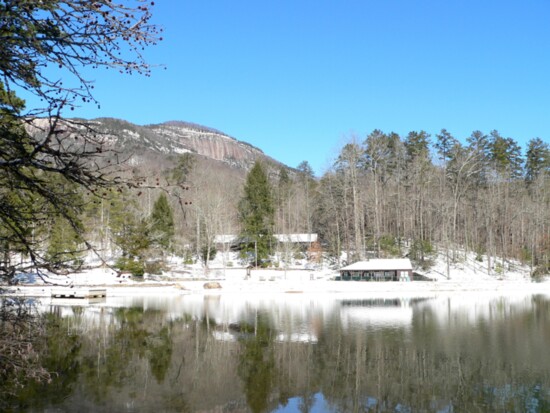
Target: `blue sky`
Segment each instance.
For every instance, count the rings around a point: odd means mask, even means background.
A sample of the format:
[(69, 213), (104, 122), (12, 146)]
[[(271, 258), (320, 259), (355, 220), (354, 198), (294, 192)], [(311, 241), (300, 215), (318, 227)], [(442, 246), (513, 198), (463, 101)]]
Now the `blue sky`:
[(362, 141), (374, 128), (405, 135), (412, 130), (425, 130), (433, 136), (445, 128), (462, 141), (474, 130), (489, 132), (496, 128), (503, 136), (515, 138), (523, 147), (530, 138), (550, 139), (550, 1), (435, 0), (289, 1), (210, 1), (156, 0), (154, 8), (154, 21), (164, 28), (164, 41), (145, 52), (150, 63), (166, 65), (166, 69), (155, 69), (151, 78), (118, 75), (111, 71), (97, 70), (88, 76), (96, 80), (96, 96), (101, 102), (101, 111), (92, 105), (76, 110), (75, 115), (89, 118), (103, 116), (117, 117), (139, 124), (159, 123), (170, 120), (184, 120), (212, 127), (259, 147), (267, 154), (293, 167), (306, 159), (318, 175), (322, 174), (341, 146), (355, 136)]

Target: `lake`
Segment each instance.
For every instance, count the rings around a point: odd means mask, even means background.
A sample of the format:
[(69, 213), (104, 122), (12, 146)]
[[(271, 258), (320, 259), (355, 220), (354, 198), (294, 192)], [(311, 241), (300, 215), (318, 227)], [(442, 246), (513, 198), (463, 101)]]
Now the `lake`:
[(46, 412), (452, 412), (550, 412), (550, 300), (549, 296), (519, 294), (505, 297), (491, 294), (456, 293), (446, 296), (409, 298), (322, 296), (288, 294), (275, 298), (263, 295), (193, 296), (113, 298), (82, 306), (47, 301), (38, 306), (47, 317), (46, 334), (47, 351), (42, 356), (44, 365), (56, 374), (50, 384), (26, 386), (16, 397), (13, 411)]

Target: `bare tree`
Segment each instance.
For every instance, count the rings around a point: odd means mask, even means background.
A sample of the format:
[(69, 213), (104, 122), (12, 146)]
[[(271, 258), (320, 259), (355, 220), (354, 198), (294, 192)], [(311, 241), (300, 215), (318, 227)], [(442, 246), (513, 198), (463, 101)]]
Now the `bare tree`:
[(350, 241), (353, 237), (353, 249), (348, 244), (348, 253), (359, 259), (364, 256), (363, 239), (364, 241), (363, 228), (361, 227), (362, 211), (360, 180), (363, 158), (363, 149), (357, 142), (347, 143), (343, 148), (335, 164), (337, 172), (342, 175), (345, 190), (350, 195), (344, 199), (351, 201), (350, 207), (344, 210), (346, 214), (349, 214), (347, 219), (352, 235), (346, 238)]
[[(104, 139), (93, 130), (93, 125), (72, 121), (60, 120), (63, 112), (78, 105), (96, 101), (93, 96), (93, 83), (82, 76), (84, 67), (116, 69), (126, 74), (139, 73), (149, 76), (151, 67), (144, 61), (141, 52), (143, 48), (160, 40), (158, 28), (150, 24), (152, 3), (136, 0), (122, 4), (106, 0), (90, 2), (79, 0), (47, 0), (39, 2), (14, 0), (5, 0), (0, 10), (0, 19), (3, 29), (0, 34), (0, 177), (3, 189), (0, 194), (0, 246), (4, 251), (17, 250), (30, 258), (30, 266), (51, 267), (41, 252), (41, 240), (33, 237), (33, 226), (52, 218), (65, 219), (75, 231), (79, 231), (79, 213), (83, 207), (77, 192), (84, 191), (101, 197), (105, 190), (123, 184), (112, 165), (118, 163), (116, 154), (106, 157)], [(45, 106), (26, 109), (23, 101), (16, 94), (21, 89), (40, 98)], [(12, 275), (15, 270), (12, 265), (2, 264), (0, 270), (3, 274)], [(46, 119), (36, 120), (37, 115), (43, 115)]]

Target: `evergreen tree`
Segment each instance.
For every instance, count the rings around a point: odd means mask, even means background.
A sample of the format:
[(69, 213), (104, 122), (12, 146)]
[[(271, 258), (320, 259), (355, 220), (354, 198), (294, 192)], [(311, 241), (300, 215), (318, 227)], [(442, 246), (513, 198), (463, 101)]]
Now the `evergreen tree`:
[(287, 207), (287, 201), (289, 201), (291, 195), (292, 183), (286, 167), (281, 167), (279, 171), (279, 176), (276, 193), (275, 199), (278, 219), (280, 226), (278, 231), (282, 233), (286, 233), (288, 228), (288, 223), (289, 219), (288, 216), (290, 213)]
[(244, 251), (250, 253), (254, 253), (254, 260), (256, 264), (261, 260), (268, 258), (272, 248), (273, 242), (274, 210), (274, 203), (272, 197), (271, 186), (264, 168), (258, 160), (248, 174), (244, 188), (244, 195), (239, 204), (239, 215), (242, 226), (241, 236), (244, 243)]
[(144, 219), (140, 219), (130, 212), (126, 216), (119, 230), (115, 235), (115, 241), (122, 251), (122, 255), (118, 259), (116, 263), (116, 267), (123, 271), (128, 271), (137, 276), (142, 276), (145, 271), (145, 259), (150, 246), (147, 221)]
[(529, 141), (526, 154), (525, 177), (528, 183), (537, 179), (538, 176), (542, 173), (550, 174), (550, 146), (539, 138), (536, 138)]
[(298, 179), (299, 189), (303, 194), (303, 198), (305, 202), (303, 213), (304, 213), (303, 220), (305, 224), (303, 228), (305, 229), (308, 234), (312, 233), (312, 209), (311, 207), (313, 194), (316, 187), (316, 183), (313, 170), (308, 161), (302, 161), (298, 166)]
[(120, 270), (132, 272), (135, 275), (143, 275), (145, 268), (145, 259), (150, 246), (149, 227), (147, 220), (140, 217), (135, 208), (135, 198), (132, 198), (131, 193), (127, 192), (120, 194), (114, 191), (111, 195), (109, 207), (109, 226), (113, 242), (121, 251), (120, 257), (117, 261), (116, 265)]
[(472, 132), (472, 133), (466, 140), (470, 147), (480, 153), (488, 157), (490, 145), (489, 139), (487, 135), (483, 134), (483, 132), (477, 130)]
[(303, 176), (305, 178), (314, 179), (314, 173), (312, 168), (307, 160), (303, 160), (297, 167), (298, 172), (299, 170), (299, 175)]
[(189, 176), (193, 170), (196, 163), (196, 159), (193, 154), (189, 153), (184, 153), (178, 157), (177, 165), (170, 171), (171, 177), (177, 184), (181, 184), (187, 182)]
[(395, 170), (395, 164), (397, 156), (394, 138), (400, 139), (397, 134), (387, 135), (379, 130), (375, 130), (370, 134), (368, 135), (364, 143), (366, 146), (365, 152), (366, 168), (372, 172), (376, 177), (379, 180), (383, 182), (387, 180), (391, 170)]
[(410, 131), (405, 141), (405, 146), (408, 160), (411, 162), (417, 159), (429, 159), (429, 153), (430, 135), (423, 131), (418, 132), (414, 131)]
[(466, 140), (468, 144), (468, 150), (475, 154), (478, 164), (478, 171), (472, 176), (476, 189), (486, 184), (490, 171), (490, 145), (489, 137), (479, 130), (473, 131), (473, 132)]
[(175, 230), (173, 212), (171, 207), (165, 194), (161, 193), (155, 202), (150, 217), (150, 237), (153, 245), (155, 245), (165, 250), (170, 250), (175, 233)]
[(281, 166), (279, 174), (278, 187), (278, 202), (280, 206), (287, 200), (292, 183), (286, 168)]
[(49, 236), (49, 243), (46, 256), (54, 268), (66, 266), (79, 266), (82, 261), (83, 249), (82, 238), (66, 219), (57, 216), (52, 225)]
[(451, 159), (453, 147), (459, 142), (445, 129), (442, 129), (440, 134), (436, 135), (437, 140), (434, 145), (436, 149), (441, 161), (445, 164)]
[(522, 175), (522, 165), (523, 161), (521, 155), (521, 149), (517, 143), (511, 138), (503, 138), (498, 131), (493, 130), (490, 135), (491, 136), (490, 147), (490, 158), (493, 163), (495, 170), (500, 174), (509, 178), (514, 179), (520, 178)]

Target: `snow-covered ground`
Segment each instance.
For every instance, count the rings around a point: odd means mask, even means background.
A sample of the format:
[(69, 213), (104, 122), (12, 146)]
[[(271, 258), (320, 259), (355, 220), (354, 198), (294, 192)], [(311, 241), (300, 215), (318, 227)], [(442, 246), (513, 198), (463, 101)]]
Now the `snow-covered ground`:
[[(454, 291), (497, 291), (510, 292), (519, 291), (550, 292), (550, 281), (536, 283), (531, 280), (528, 268), (516, 263), (495, 266), (491, 276), (487, 274), (487, 261), (478, 262), (471, 256), (465, 254), (449, 267), (449, 278), (447, 278), (447, 265), (443, 254), (435, 261), (435, 265), (428, 271), (417, 270), (434, 281), (387, 282), (333, 281), (338, 272), (327, 265), (320, 266), (309, 264), (304, 261), (293, 262), (288, 268), (252, 269), (247, 277), (247, 269), (240, 266), (235, 256), (224, 257), (220, 255), (216, 260), (212, 261), (207, 269), (200, 264), (184, 265), (176, 259), (172, 260), (171, 270), (159, 275), (147, 275), (142, 278), (135, 278), (125, 274), (121, 275), (107, 267), (91, 269), (65, 276), (51, 275), (43, 278), (35, 277), (28, 283), (1, 287), (12, 294), (43, 296), (50, 296), (51, 288), (65, 287), (70, 288), (101, 286), (107, 288), (109, 296), (125, 295), (202, 294), (308, 294), (387, 295), (414, 296)], [(205, 283), (218, 283), (220, 288), (206, 289)], [(231, 261), (231, 266), (223, 265)]]

